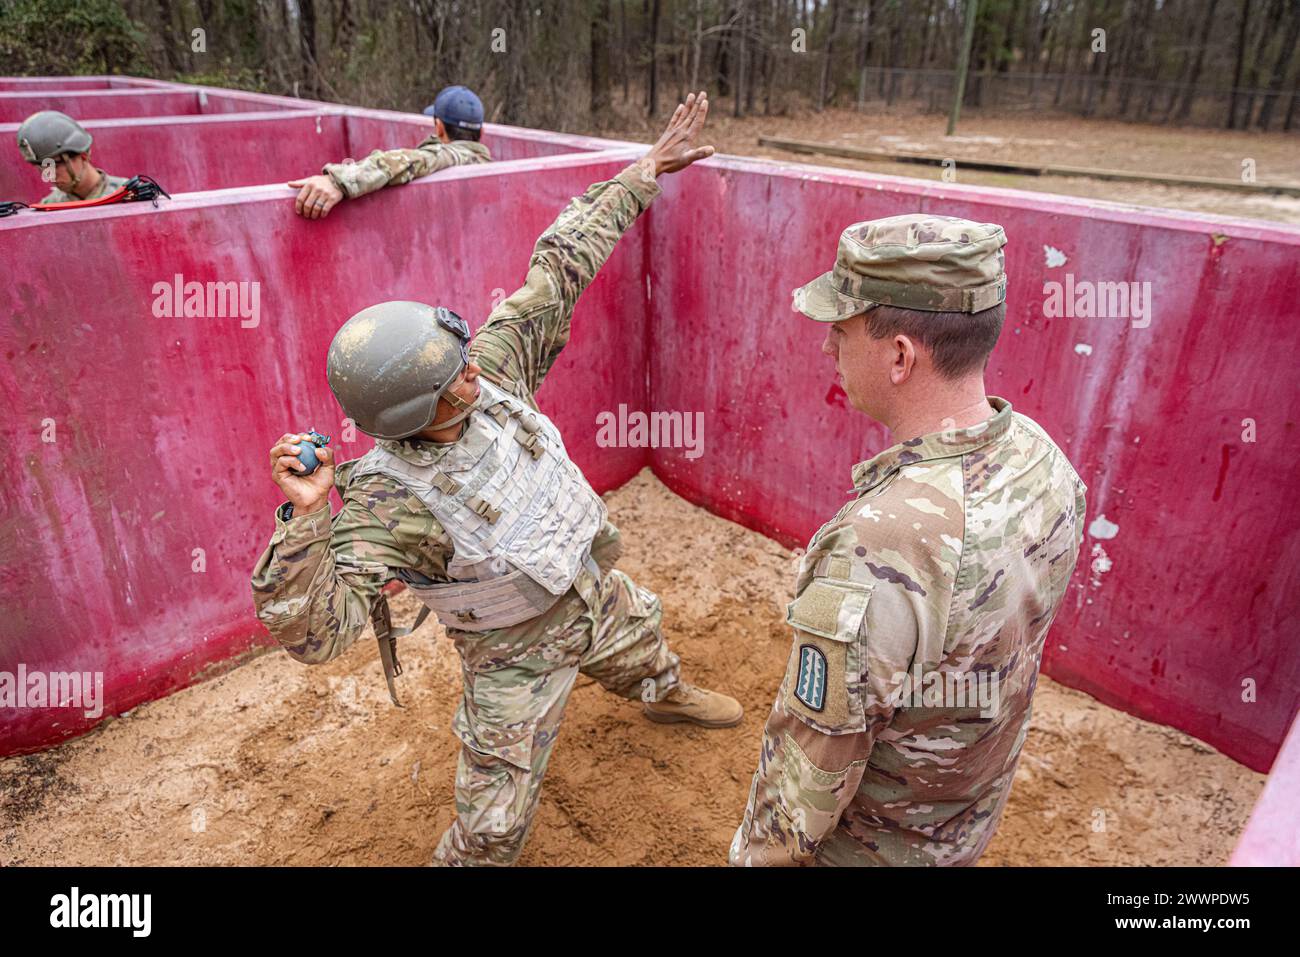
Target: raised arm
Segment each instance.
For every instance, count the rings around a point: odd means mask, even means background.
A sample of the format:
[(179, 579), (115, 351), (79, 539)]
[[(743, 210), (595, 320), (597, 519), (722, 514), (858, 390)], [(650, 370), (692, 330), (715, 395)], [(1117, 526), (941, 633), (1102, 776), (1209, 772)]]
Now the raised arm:
[(572, 314), (577, 301), (612, 252), (619, 239), (660, 192), (657, 177), (680, 170), (713, 154), (713, 146), (694, 146), (708, 113), (707, 95), (689, 94), (685, 103), (679, 104), (661, 137), (646, 155), (610, 180), (591, 185), (583, 195), (572, 200), (536, 243), (524, 285), (496, 308), (476, 335), (470, 351), (475, 361), (492, 379), (523, 383), (529, 393), (535, 392), (568, 340)]

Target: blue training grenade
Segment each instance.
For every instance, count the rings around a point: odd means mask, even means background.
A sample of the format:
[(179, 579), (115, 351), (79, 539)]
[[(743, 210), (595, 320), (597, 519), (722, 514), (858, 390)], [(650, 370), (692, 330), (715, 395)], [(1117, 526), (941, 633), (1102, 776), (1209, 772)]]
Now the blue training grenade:
[(297, 457), (300, 462), (305, 466), (304, 470), (298, 474), (304, 476), (314, 473), (321, 463), (316, 453), (316, 449), (325, 447), (330, 442), (330, 437), (319, 433), (313, 427), (306, 435), (305, 441), (300, 442), (301, 450)]

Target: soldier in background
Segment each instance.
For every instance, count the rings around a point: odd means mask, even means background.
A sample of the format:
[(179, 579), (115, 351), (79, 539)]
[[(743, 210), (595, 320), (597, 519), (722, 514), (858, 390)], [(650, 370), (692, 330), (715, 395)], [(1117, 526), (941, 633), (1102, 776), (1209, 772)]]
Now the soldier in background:
[(477, 95), (463, 85), (444, 88), (424, 113), (435, 118), (434, 133), (412, 149), (375, 150), (364, 160), (356, 162), (348, 160), (323, 166), (322, 174), (287, 183), (291, 187), (300, 188), (295, 204), (296, 213), (310, 219), (322, 219), (345, 197), (353, 199), (391, 185), (401, 185), (450, 167), (491, 162), (490, 150), (480, 143), (484, 113), (482, 104)]
[[(729, 728), (741, 721), (742, 709), (734, 699), (681, 682), (678, 659), (662, 637), (660, 599), (613, 567), (620, 551), (619, 532), (606, 518), (604, 504), (571, 461), (555, 426), (538, 410), (533, 396), (568, 340), (574, 305), (622, 236), (660, 191), (656, 179), (712, 154), (712, 148), (692, 145), (707, 115), (707, 99), (691, 95), (646, 157), (572, 201), (536, 244), (525, 285), (495, 309), (472, 340), (465, 322), (445, 308), (406, 302), (379, 303), (350, 318), (333, 340), (327, 365), (330, 384), (347, 415), (378, 442), (370, 454), (335, 467), (329, 448), (318, 450), (323, 466), (308, 476), (300, 474), (301, 435), (287, 434), (269, 451), (273, 477), (289, 500), (276, 510), (274, 536), (253, 572), (252, 585), (259, 618), (292, 657), (307, 664), (325, 662), (347, 650), (373, 618), (392, 693), (390, 629), (383, 585), (398, 578), (444, 622), (463, 662), (463, 699), (452, 726), (463, 745), (456, 780), (456, 817), (436, 848), (435, 864), (510, 864), (518, 857), (530, 825), (569, 694), (581, 672), (616, 694), (641, 701), (650, 720)], [(336, 486), (344, 507), (331, 518), (328, 495)]]
[(1006, 803), (1027, 727), (1045, 636), (1061, 603), (1081, 545), (1086, 489), (1063, 453), (1037, 424), (984, 391), (983, 372), (1005, 318), (1004, 232), (1000, 226), (916, 213), (856, 224), (843, 231), (834, 269), (795, 292), (795, 309), (828, 326), (823, 352), (832, 357), (851, 405), (889, 428), (897, 444), (852, 469), (853, 497), (810, 541), (786, 616), (795, 634), (788, 667), (765, 728), (757, 773), (728, 857), (733, 865), (817, 864), (826, 865), (971, 864), (984, 852)]
[(40, 205), (98, 199), (126, 185), (127, 179), (108, 174), (91, 163), (90, 154), (93, 138), (82, 126), (66, 114), (56, 111), (43, 111), (32, 115), (20, 125), (17, 135), (18, 147), (24, 159), (30, 164), (41, 167), (43, 179), (53, 183), (53, 188)]

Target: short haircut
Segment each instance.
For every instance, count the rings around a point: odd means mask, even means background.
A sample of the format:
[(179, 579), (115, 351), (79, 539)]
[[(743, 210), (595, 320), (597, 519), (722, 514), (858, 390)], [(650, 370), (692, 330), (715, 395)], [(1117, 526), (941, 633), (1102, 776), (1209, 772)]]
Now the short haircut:
[(1005, 302), (976, 313), (950, 312), (932, 312), (882, 305), (866, 313), (868, 333), (878, 340), (901, 333), (924, 345), (929, 352), (936, 370), (946, 378), (955, 379), (977, 372), (982, 372), (997, 341), (1005, 318), (1006, 307)]
[(444, 120), (443, 124), (449, 139), (453, 141), (479, 141), (481, 137), (481, 129), (471, 129), (450, 123)]

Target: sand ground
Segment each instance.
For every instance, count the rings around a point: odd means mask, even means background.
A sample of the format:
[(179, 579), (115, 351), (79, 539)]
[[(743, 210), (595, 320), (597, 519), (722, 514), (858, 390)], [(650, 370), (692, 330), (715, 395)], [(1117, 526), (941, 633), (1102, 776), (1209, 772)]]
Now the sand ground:
[[(460, 694), (458, 659), (442, 629), (429, 624), (404, 642), (399, 690), (407, 709), (395, 710), (387, 698), (374, 642), (367, 637), (334, 662), (308, 668), (273, 650), (217, 678), (144, 706), (48, 753), (0, 760), (0, 865), (319, 864), (424, 864), (453, 814), (452, 784), (458, 747), (449, 725)], [(652, 724), (641, 717), (638, 704), (612, 697), (584, 677), (573, 694), (523, 863), (530, 865), (720, 865), (742, 812), (756, 760), (761, 729), (785, 663), (790, 639), (781, 617), (794, 571), (793, 553), (755, 533), (707, 513), (671, 493), (647, 471), (606, 497), (627, 546), (620, 566), (664, 598), (666, 629), (689, 679), (736, 694), (748, 711), (741, 727), (717, 731)], [(1142, 722), (1044, 678), (1038, 686), (1032, 726), (1000, 830), (983, 859), (983, 864), (1224, 864), (1265, 778), (1175, 730)], [(414, 600), (404, 593), (394, 604), (400, 622), (414, 616)]]
[[(1071, 177), (1016, 175), (962, 169), (962, 159), (989, 159), (1240, 180), (1243, 160), (1252, 160), (1256, 183), (1300, 183), (1300, 135), (1160, 126), (1074, 117), (964, 113), (954, 137), (946, 137), (946, 115), (927, 114), (900, 107), (889, 110), (829, 109), (820, 114), (804, 110), (785, 116), (732, 118), (729, 99), (713, 103), (704, 141), (714, 144), (719, 152), (939, 181), (944, 170), (916, 164), (807, 155), (758, 145), (758, 137), (765, 136), (904, 153), (921, 153), (954, 158), (957, 183), (1012, 188), (1300, 225), (1300, 197)], [(582, 132), (650, 142), (660, 131), (647, 122), (620, 120), (603, 129)]]

